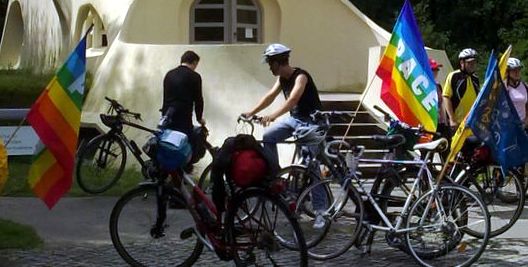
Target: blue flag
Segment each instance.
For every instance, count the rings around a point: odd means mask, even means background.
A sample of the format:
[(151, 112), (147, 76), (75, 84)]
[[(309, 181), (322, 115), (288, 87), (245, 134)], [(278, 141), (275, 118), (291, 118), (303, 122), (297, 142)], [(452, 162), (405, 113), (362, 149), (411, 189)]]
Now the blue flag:
[(528, 161), (528, 136), (509, 96), (501, 77), (497, 59), (492, 52), (486, 73), (485, 81), (473, 107), (468, 116), (467, 123), (475, 135), (489, 146), (496, 161), (505, 170), (521, 165)]

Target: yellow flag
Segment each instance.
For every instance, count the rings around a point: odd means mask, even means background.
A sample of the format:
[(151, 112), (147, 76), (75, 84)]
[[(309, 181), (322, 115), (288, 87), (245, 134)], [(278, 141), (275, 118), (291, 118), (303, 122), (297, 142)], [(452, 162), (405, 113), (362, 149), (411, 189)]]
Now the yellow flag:
[(499, 68), (502, 79), (505, 80), (506, 78), (507, 62), (512, 50), (512, 45), (509, 45), (508, 47), (501, 57), (499, 61)]
[(8, 163), (7, 152), (2, 140), (0, 137), (0, 193), (2, 192), (8, 177)]

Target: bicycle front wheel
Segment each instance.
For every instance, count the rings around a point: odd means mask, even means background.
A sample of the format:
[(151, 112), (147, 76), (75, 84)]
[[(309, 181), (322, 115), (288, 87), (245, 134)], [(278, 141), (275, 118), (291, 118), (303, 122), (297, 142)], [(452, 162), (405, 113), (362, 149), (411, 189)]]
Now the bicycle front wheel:
[[(349, 250), (356, 240), (362, 228), (363, 216), (363, 202), (360, 194), (352, 185), (345, 189), (338, 184), (332, 183), (332, 180), (324, 180), (316, 183), (305, 189), (298, 199), (296, 210), (296, 216), (303, 231), (305, 239), (307, 244), (309, 257), (318, 260), (325, 260), (337, 257)], [(330, 187), (334, 193), (334, 202), (328, 203), (327, 208), (321, 213), (324, 220), (324, 226), (320, 227), (316, 227), (314, 222), (306, 212), (312, 205), (313, 193), (316, 189), (321, 191)]]
[[(488, 212), (482, 200), (475, 194), (466, 188), (458, 185), (441, 185), (436, 189), (429, 192), (420, 197), (412, 206), (406, 219), (406, 243), (411, 255), (423, 266), (468, 266), (477, 261), (487, 246), (490, 235), (490, 222)], [(479, 229), (483, 234), (482, 238), (475, 238), (464, 234), (466, 229)]]
[(252, 188), (244, 190), (232, 200), (226, 219), (228, 243), (232, 250), (236, 266), (308, 266), (308, 258), (306, 245), (302, 231), (296, 220), (292, 215), (285, 202), (278, 196), (270, 194), (261, 189)]
[(124, 145), (118, 137), (112, 134), (105, 134), (97, 136), (80, 149), (77, 156), (76, 169), (76, 173), (77, 181), (81, 189), (88, 193), (95, 194), (101, 193), (107, 190), (116, 183), (123, 173), (126, 162), (126, 150)]
[[(302, 192), (312, 184), (318, 182), (320, 179), (311, 171), (305, 166), (297, 165), (293, 165), (285, 168), (281, 169), (277, 175), (279, 178), (286, 182), (287, 186), (288, 194), (289, 194), (297, 198), (301, 195)], [(324, 203), (332, 203), (333, 199), (332, 193), (329, 187), (325, 186), (321, 190), (321, 195), (323, 199)], [(312, 205), (306, 205), (304, 208), (303, 213), (311, 218), (315, 217), (317, 212)], [(306, 203), (311, 200), (305, 200)]]
[[(198, 239), (194, 232), (195, 223), (190, 213), (184, 206), (176, 209), (168, 209), (167, 204), (171, 196), (165, 196), (159, 199), (156, 194), (157, 185), (144, 185), (128, 192), (119, 199), (112, 211), (110, 219), (110, 233), (113, 244), (120, 256), (131, 266), (191, 266), (199, 257), (203, 249), (203, 245)], [(164, 211), (166, 216), (165, 220), (157, 221), (157, 216)]]

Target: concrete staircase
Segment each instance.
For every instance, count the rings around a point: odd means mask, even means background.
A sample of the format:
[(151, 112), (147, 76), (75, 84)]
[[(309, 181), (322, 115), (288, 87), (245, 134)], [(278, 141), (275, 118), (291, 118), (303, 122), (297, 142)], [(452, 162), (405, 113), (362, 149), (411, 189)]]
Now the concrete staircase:
[[(345, 139), (351, 143), (365, 146), (364, 158), (370, 158), (381, 159), (386, 151), (376, 143), (370, 140), (370, 136), (377, 134), (386, 135), (386, 127), (383, 123), (379, 123), (369, 112), (362, 107), (360, 107)], [(320, 94), (323, 110), (347, 111), (354, 114), (360, 101), (361, 96), (358, 94)], [(345, 121), (333, 120), (331, 124), (329, 135), (340, 140), (344, 136), (350, 121)], [(359, 168), (363, 174), (362, 178), (374, 178), (380, 165), (378, 164), (360, 164)]]

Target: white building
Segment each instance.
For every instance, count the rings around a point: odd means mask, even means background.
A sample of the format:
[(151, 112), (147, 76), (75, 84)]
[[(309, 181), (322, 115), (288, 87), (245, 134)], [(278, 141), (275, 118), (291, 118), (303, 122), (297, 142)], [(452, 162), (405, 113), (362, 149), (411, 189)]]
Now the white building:
[[(292, 65), (302, 67), (311, 73), (320, 91), (331, 92), (361, 93), (369, 85), (381, 54), (391, 35), (375, 24), (347, 0), (55, 0), (10, 0), (0, 50), (0, 68), (26, 68), (53, 69), (60, 64), (92, 23), (96, 26), (89, 36), (87, 53), (90, 71), (93, 76), (93, 84), (86, 98), (82, 120), (84, 125), (101, 127), (98, 114), (108, 108), (103, 96), (119, 99), (125, 107), (143, 114), (145, 126), (156, 127), (162, 100), (162, 81), (166, 72), (178, 65), (181, 54), (187, 50), (195, 50), (202, 58), (197, 70), (202, 75), (206, 117), (211, 134), (211, 143), (218, 144), (228, 135), (234, 134), (237, 115), (250, 109), (275, 81), (266, 64), (260, 64), (261, 55), (267, 44), (279, 42), (292, 48)], [(441, 76), (451, 69), (444, 51), (430, 50), (430, 54), (445, 66)], [(366, 100), (368, 106), (380, 102), (378, 93), (370, 93)], [(147, 134), (131, 131), (127, 133), (133, 137), (143, 139)], [(379, 79), (374, 79), (371, 91), (379, 90)]]

